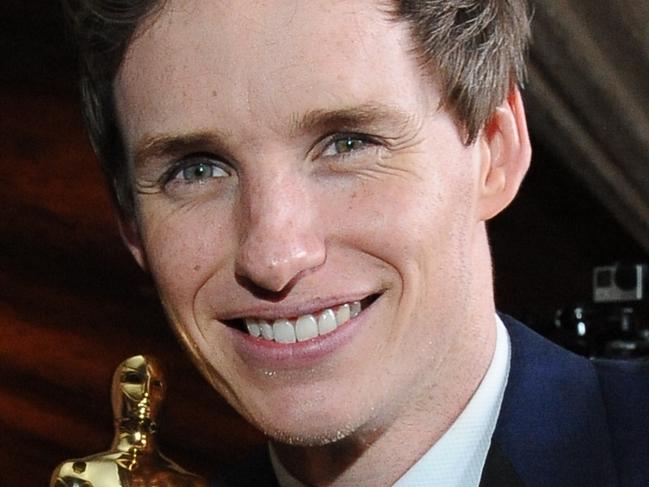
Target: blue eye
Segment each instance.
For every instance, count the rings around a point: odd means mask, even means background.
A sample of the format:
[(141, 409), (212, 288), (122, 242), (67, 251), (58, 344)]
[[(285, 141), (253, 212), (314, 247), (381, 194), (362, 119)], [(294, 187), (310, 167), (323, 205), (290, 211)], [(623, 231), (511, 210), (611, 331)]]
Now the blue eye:
[(223, 170), (212, 165), (204, 163), (198, 163), (189, 166), (182, 169), (182, 176), (185, 181), (190, 182), (194, 182), (216, 177), (216, 172), (219, 171), (223, 172)]
[(189, 184), (206, 182), (211, 179), (228, 177), (229, 173), (220, 165), (205, 157), (191, 157), (184, 160), (179, 167), (175, 169), (171, 174), (170, 180), (177, 180), (183, 183)]

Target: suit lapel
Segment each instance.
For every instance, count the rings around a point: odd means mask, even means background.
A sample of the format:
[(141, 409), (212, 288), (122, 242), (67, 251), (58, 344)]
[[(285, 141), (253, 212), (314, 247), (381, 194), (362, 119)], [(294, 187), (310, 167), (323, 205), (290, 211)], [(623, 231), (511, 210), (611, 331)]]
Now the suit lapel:
[(500, 448), (496, 443), (492, 442), (487, 455), (480, 482), (479, 487), (524, 487), (524, 484), (513, 468), (511, 464)]
[(212, 486), (217, 487), (279, 487), (274, 473), (268, 451), (268, 446), (265, 444), (258, 448), (241, 463), (225, 471), (220, 472)]

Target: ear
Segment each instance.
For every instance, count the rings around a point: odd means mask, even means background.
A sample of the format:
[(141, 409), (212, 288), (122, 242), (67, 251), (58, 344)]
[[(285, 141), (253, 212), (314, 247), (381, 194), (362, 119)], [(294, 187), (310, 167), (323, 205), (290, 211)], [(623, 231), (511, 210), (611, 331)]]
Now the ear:
[(480, 196), (478, 204), (479, 218), (483, 221), (492, 218), (509, 205), (516, 195), (529, 166), (531, 157), (531, 149), (522, 99), (518, 88), (514, 87), (503, 104), (498, 107), (480, 136), (481, 151)]
[(146, 261), (146, 257), (135, 217), (125, 216), (121, 216), (118, 220), (119, 229), (122, 240), (138, 264), (145, 272), (149, 269)]

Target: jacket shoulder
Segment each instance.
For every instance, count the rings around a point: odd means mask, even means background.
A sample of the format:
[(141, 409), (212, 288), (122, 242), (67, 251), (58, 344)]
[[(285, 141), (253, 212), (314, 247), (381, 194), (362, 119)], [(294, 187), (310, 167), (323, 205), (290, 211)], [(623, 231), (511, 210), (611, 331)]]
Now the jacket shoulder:
[(607, 414), (607, 420), (613, 447), (612, 452), (620, 477), (626, 479), (625, 485), (646, 485), (649, 480), (649, 361), (645, 360), (622, 361), (616, 360), (592, 360), (601, 388), (603, 400)]
[(574, 354), (548, 341), (511, 317), (500, 315), (509, 332), (511, 344), (511, 363), (510, 374), (494, 438), (498, 441), (528, 485), (590, 485), (623, 486), (649, 485), (649, 364), (645, 362), (591, 360)]

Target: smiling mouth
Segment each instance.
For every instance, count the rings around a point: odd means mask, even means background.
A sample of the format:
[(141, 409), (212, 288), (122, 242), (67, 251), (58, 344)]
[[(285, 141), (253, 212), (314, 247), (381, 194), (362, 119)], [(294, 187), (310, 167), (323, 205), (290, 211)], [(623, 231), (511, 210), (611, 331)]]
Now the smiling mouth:
[(344, 324), (357, 316), (377, 299), (379, 295), (372, 295), (362, 300), (345, 303), (329, 308), (325, 308), (313, 313), (295, 317), (277, 318), (273, 320), (252, 317), (229, 320), (225, 323), (253, 336), (263, 340), (284, 344), (288, 344), (310, 340), (331, 333)]

